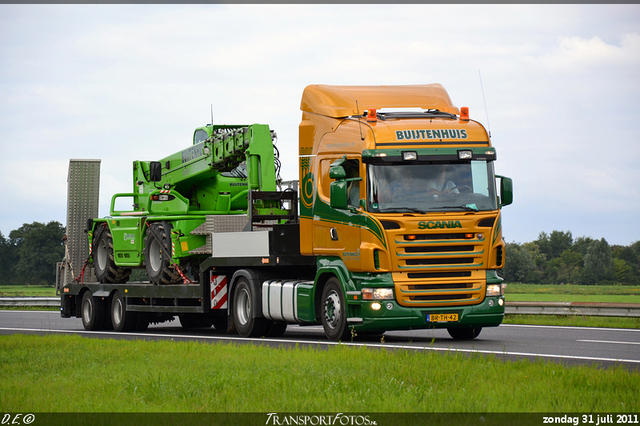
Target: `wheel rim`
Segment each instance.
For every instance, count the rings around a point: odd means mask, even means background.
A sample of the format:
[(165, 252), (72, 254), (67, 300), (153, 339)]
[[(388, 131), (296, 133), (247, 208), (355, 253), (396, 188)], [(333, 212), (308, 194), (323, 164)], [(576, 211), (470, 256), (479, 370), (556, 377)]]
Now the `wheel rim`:
[(248, 323), (251, 316), (251, 302), (248, 291), (243, 287), (239, 292), (236, 303), (236, 307), (237, 319), (240, 324), (244, 325)]
[(149, 254), (150, 260), (149, 258), (150, 265), (152, 270), (156, 272), (160, 270), (162, 261), (162, 249), (160, 245), (156, 239), (152, 239), (149, 249)]
[(112, 314), (113, 318), (114, 326), (115, 324), (119, 324), (122, 322), (123, 312), (123, 308), (122, 299), (118, 298), (114, 300), (114, 305)]
[(83, 305), (82, 310), (83, 319), (85, 323), (86, 324), (90, 323), (93, 315), (93, 309), (91, 301), (89, 299), (85, 299), (85, 301)]
[(107, 259), (108, 254), (107, 251), (107, 245), (105, 240), (101, 239), (98, 244), (97, 256), (97, 260), (98, 266), (100, 270), (104, 270), (106, 269)]
[(324, 304), (324, 316), (326, 324), (332, 329), (335, 329), (339, 324), (341, 313), (341, 305), (339, 295), (334, 291), (333, 291), (327, 295)]

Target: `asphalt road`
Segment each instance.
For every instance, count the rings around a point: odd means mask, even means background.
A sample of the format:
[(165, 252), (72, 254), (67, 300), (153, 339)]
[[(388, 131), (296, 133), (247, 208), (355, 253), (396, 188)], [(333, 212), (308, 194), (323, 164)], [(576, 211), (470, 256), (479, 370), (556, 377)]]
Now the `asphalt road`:
[[(503, 325), (499, 327), (483, 329), (479, 337), (472, 341), (453, 341), (445, 330), (421, 330), (386, 332), (382, 342), (380, 338), (361, 338), (343, 344), (392, 349), (409, 349), (419, 351), (447, 353), (453, 351), (468, 354), (481, 354), (494, 355), (500, 359), (543, 359), (570, 365), (593, 364), (608, 367), (619, 364), (631, 370), (640, 370), (640, 330), (520, 325)], [(96, 338), (117, 338), (195, 340), (206, 342), (231, 341), (238, 343), (265, 344), (275, 346), (311, 345), (321, 347), (329, 347), (337, 344), (326, 339), (321, 326), (289, 326), (282, 338), (248, 339), (211, 329), (193, 330), (183, 330), (178, 320), (150, 326), (146, 332), (120, 333), (111, 331), (95, 332), (85, 331), (79, 318), (61, 318), (57, 311), (30, 311), (0, 310), (0, 334), (40, 334), (73, 333)]]

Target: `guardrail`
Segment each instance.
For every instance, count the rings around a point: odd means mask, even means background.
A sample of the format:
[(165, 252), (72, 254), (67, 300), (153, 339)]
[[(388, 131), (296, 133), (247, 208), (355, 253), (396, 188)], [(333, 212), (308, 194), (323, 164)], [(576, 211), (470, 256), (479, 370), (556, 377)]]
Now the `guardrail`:
[(535, 315), (570, 315), (593, 316), (622, 317), (640, 317), (640, 304), (611, 303), (589, 302), (507, 302), (505, 306), (505, 314)]
[(60, 307), (60, 297), (0, 297), (0, 306), (5, 306), (32, 307)]
[[(507, 302), (505, 308), (505, 314), (534, 315), (570, 315), (593, 316), (624, 317), (640, 317), (640, 304), (609, 303), (587, 302)], [(0, 306), (35, 307), (60, 307), (60, 297), (0, 297)]]

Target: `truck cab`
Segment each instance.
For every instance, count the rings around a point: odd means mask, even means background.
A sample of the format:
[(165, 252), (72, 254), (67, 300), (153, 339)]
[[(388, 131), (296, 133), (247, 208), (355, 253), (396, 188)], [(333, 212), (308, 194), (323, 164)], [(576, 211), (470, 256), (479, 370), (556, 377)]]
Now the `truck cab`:
[(342, 283), (347, 325), (365, 331), (435, 327), (446, 327), (454, 337), (474, 338), (482, 327), (500, 325), (504, 314), (503, 284), (496, 271), (505, 264), (500, 209), (512, 201), (511, 179), (495, 177), (494, 164), (497, 156), (488, 133), (481, 124), (469, 118), (468, 108), (459, 109), (453, 105), (445, 89), (439, 84), (409, 86), (307, 86), (300, 104), (303, 114), (300, 130), (300, 171), (301, 191), (300, 220), (302, 253), (317, 256), (319, 260), (318, 277), (336, 275)]

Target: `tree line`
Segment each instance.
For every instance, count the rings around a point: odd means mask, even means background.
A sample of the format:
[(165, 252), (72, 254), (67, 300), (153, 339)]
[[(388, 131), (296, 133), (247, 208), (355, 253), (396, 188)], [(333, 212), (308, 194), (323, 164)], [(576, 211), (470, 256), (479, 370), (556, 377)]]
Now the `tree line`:
[(64, 253), (63, 237), (66, 229), (57, 221), (52, 221), (46, 224), (36, 222), (25, 224), (18, 229), (10, 232), (7, 239), (0, 231), (0, 272), (0, 285), (55, 285), (56, 277), (56, 263), (62, 261)]
[[(514, 242), (506, 244), (505, 267), (500, 273), (507, 282), (517, 282), (547, 284), (607, 284), (640, 285), (640, 240), (628, 246), (609, 245), (604, 238), (598, 240), (587, 237), (573, 238), (571, 232), (554, 231), (549, 234), (541, 232), (537, 240), (522, 244)], [(65, 233), (64, 226), (55, 220), (45, 224), (37, 222), (26, 224), (16, 230), (11, 231), (7, 239), (0, 231), (0, 285), (54, 285), (56, 277), (56, 263), (62, 260), (64, 253), (63, 237)]]
[(549, 234), (541, 231), (537, 240), (522, 244), (513, 242), (506, 244), (505, 257), (505, 266), (500, 275), (508, 282), (515, 282), (549, 284), (573, 284), (592, 285), (599, 284), (640, 285), (640, 240), (628, 246), (611, 245), (603, 238), (599, 240), (588, 237), (573, 238), (571, 232), (554, 231)]

